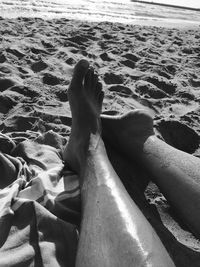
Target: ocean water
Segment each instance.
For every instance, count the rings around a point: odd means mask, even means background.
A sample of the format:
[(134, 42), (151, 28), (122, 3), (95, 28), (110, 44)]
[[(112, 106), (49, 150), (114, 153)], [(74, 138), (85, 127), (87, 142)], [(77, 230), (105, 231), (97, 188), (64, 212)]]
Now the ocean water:
[(118, 22), (130, 24), (140, 23), (147, 24), (155, 24), (159, 22), (163, 23), (192, 24), (200, 25), (200, 12), (196, 11), (187, 10), (140, 3), (135, 3), (128, 0), (87, 0), (0, 0), (0, 16), (9, 18), (21, 16), (32, 17), (39, 17), (47, 19), (54, 18), (63, 18), (94, 21), (105, 21)]

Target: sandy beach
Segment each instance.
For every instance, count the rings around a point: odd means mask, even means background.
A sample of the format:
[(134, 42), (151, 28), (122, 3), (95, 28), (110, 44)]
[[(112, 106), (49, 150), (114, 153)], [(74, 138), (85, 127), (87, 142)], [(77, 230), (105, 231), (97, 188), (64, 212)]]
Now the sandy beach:
[[(39, 133), (56, 132), (64, 145), (67, 141), (69, 136), (71, 123), (71, 115), (67, 95), (67, 91), (74, 65), (82, 58), (87, 58), (99, 74), (105, 93), (103, 108), (103, 114), (123, 114), (131, 110), (140, 108), (145, 109), (154, 117), (154, 126), (157, 135), (171, 145), (190, 154), (200, 157), (199, 141), (200, 131), (200, 46), (200, 27), (186, 29), (141, 26), (106, 22), (81, 22), (73, 20), (61, 19), (44, 20), (39, 18), (28, 18), (6, 19), (0, 18), (0, 25), (1, 40), (0, 49), (0, 131), (12, 138), (17, 143), (27, 138), (34, 139)], [(200, 241), (194, 237), (176, 215), (156, 186), (150, 183), (145, 192), (147, 201), (136, 199), (137, 203), (141, 208), (158, 233), (166, 248), (177, 266), (184, 267), (198, 267), (200, 260)], [(146, 177), (148, 181), (152, 177)]]

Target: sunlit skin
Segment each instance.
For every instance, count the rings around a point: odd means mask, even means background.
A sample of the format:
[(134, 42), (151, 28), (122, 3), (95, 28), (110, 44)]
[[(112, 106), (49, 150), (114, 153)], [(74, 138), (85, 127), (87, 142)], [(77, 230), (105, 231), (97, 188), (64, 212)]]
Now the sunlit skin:
[(172, 206), (176, 209), (176, 213), (181, 217), (190, 230), (196, 237), (200, 238), (200, 213), (196, 211), (200, 209), (200, 162), (199, 158), (174, 148), (156, 137), (153, 131), (153, 120), (144, 110), (136, 110), (119, 117), (103, 116), (102, 121), (104, 139), (115, 147), (122, 153), (132, 162), (138, 162), (150, 175), (152, 179), (157, 185)]
[(104, 144), (101, 138), (101, 131), (100, 114), (102, 105), (103, 97), (102, 89), (97, 76), (89, 66), (88, 61), (82, 60), (75, 67), (74, 74), (68, 92), (68, 96), (72, 113), (72, 129), (69, 143), (64, 153), (64, 158), (75, 172), (79, 173), (81, 184), (82, 212), (82, 218), (79, 243), (76, 262), (76, 266), (87, 267), (93, 266), (97, 267), (108, 266), (144, 266), (165, 267), (174, 265), (171, 259), (157, 235), (151, 226), (127, 193), (119, 178), (115, 172), (107, 156)]

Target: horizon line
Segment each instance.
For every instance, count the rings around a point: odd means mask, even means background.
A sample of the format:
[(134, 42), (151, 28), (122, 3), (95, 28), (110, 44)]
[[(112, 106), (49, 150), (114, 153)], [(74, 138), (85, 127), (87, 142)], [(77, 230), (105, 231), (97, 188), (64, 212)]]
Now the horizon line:
[(170, 4), (161, 3), (157, 2), (150, 2), (143, 0), (131, 0), (131, 2), (143, 3), (146, 4), (158, 5), (163, 6), (176, 8), (183, 9), (191, 10), (196, 11), (200, 11), (200, 8), (196, 8), (192, 7), (182, 6)]

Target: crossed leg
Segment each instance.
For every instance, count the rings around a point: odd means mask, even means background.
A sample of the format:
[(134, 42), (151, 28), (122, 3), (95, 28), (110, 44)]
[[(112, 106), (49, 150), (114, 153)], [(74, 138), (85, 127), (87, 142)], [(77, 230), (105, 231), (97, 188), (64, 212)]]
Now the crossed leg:
[(64, 158), (75, 171), (79, 173), (81, 181), (82, 213), (82, 219), (80, 236), (77, 254), (76, 266), (87, 267), (93, 266), (97, 267), (108, 266), (154, 266), (165, 267), (174, 265), (158, 236), (136, 205), (129, 196), (109, 161), (106, 152), (101, 136), (101, 130), (100, 115), (103, 98), (103, 94), (101, 90), (101, 85), (98, 81), (98, 77), (94, 73), (87, 61), (81, 60), (75, 67), (74, 74), (68, 91), (68, 95), (72, 114), (72, 130), (68, 146), (64, 152)]
[(177, 214), (182, 218), (184, 222), (197, 237), (200, 238), (200, 213), (198, 212), (200, 209), (200, 161), (198, 158), (174, 148), (156, 137), (153, 130), (153, 120), (145, 111), (137, 110), (120, 117), (102, 116), (102, 121), (103, 137), (112, 145), (118, 144), (118, 149), (132, 161), (138, 161), (151, 175), (152, 180), (156, 183), (169, 202), (176, 210)]

